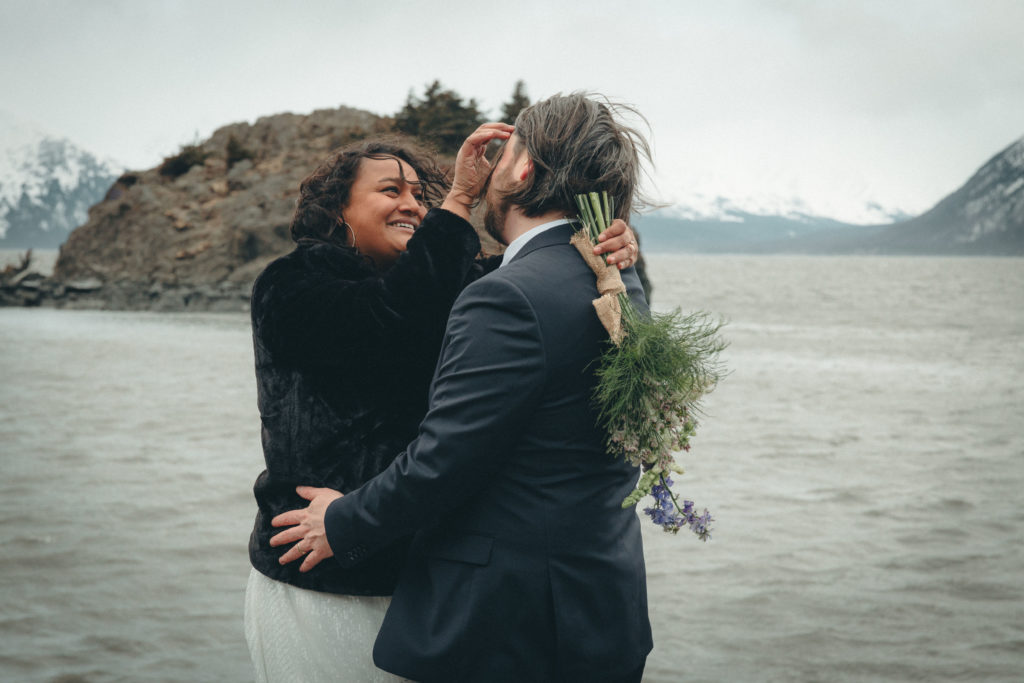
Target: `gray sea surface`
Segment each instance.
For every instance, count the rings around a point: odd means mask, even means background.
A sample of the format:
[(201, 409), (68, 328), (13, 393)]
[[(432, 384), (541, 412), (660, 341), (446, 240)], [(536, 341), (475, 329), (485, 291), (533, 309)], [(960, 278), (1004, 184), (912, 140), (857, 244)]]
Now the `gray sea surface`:
[[(716, 515), (714, 538), (705, 545), (690, 534), (672, 536), (644, 524), (654, 644), (645, 681), (1021, 681), (1024, 669), (1024, 259), (653, 255), (649, 256), (657, 308), (704, 309), (727, 318), (729, 376), (712, 395), (677, 488)], [(0, 309), (0, 681), (251, 681), (242, 625), (247, 539), (255, 510), (250, 487), (262, 467), (247, 316)]]

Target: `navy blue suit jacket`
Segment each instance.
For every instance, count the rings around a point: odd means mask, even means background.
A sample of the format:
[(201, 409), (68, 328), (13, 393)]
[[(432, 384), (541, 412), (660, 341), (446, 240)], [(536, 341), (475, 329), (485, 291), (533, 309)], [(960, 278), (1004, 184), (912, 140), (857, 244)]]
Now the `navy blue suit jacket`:
[[(568, 224), (547, 230), (529, 241), (510, 263), (465, 288), (453, 307), (431, 390), (430, 407), (415, 441), (379, 476), (329, 506), (326, 518), (328, 539), (338, 561), (350, 567), (403, 533), (419, 530), (373, 651), (380, 668), (420, 681), (615, 681), (641, 667), (651, 647), (642, 543), (636, 510), (619, 505), (636, 484), (637, 469), (606, 453), (592, 404), (593, 364), (609, 341), (590, 302), (597, 296), (594, 276), (569, 241), (573, 228)], [(631, 268), (623, 276), (637, 308), (647, 310), (638, 278)]]

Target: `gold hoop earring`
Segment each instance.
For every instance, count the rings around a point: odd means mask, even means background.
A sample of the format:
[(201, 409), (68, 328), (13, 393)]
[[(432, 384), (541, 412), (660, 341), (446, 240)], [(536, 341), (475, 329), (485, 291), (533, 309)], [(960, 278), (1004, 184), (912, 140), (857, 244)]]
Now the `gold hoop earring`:
[(351, 234), (352, 242), (350, 246), (354, 249), (356, 248), (357, 240), (357, 233), (343, 218), (339, 218), (338, 221), (340, 226)]

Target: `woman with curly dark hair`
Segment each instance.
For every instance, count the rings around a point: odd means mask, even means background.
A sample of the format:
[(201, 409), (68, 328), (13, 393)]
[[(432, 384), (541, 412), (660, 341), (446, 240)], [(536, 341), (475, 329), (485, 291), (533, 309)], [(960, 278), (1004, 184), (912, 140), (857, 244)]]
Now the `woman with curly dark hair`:
[[(373, 666), (370, 652), (407, 551), (407, 540), (398, 541), (354, 569), (327, 561), (306, 572), (278, 561), (284, 549), (270, 547), (271, 521), (279, 513), (306, 505), (295, 486), (328, 487), (347, 494), (384, 470), (415, 436), (426, 410), (429, 384), (439, 354), (448, 312), (462, 288), (498, 264), (478, 258), (480, 243), (468, 217), (491, 169), (484, 153), (489, 141), (508, 139), (512, 126), (485, 123), (467, 139), (459, 153), (451, 189), (445, 194), (445, 178), (428, 156), (406, 141), (377, 140), (354, 144), (334, 153), (302, 183), (291, 230), (297, 248), (269, 265), (254, 284), (251, 309), (259, 406), (266, 468), (253, 487), (259, 507), (248, 547), (253, 567), (246, 592), (246, 636), (259, 681), (384, 681), (397, 679)], [(627, 266), (630, 262), (632, 234), (622, 222), (611, 228), (601, 250)], [(443, 197), (441, 208), (425, 208)]]

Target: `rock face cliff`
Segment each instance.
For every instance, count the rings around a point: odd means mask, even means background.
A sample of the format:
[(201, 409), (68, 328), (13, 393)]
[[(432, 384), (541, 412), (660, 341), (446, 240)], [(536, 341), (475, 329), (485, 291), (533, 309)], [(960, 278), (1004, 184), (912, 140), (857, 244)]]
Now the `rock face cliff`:
[(761, 251), (780, 251), (814, 253), (964, 256), (1024, 256), (1024, 138), (1020, 138), (992, 158), (973, 174), (963, 185), (920, 216), (889, 225), (823, 230), (785, 242), (779, 241), (766, 244)]
[[(59, 306), (167, 310), (245, 310), (253, 280), (269, 261), (293, 248), (289, 228), (299, 184), (335, 147), (388, 129), (388, 121), (368, 112), (344, 107), (301, 115), (286, 113), (221, 127), (208, 140), (183, 148), (182, 154), (154, 169), (122, 174), (102, 199), (90, 209), (87, 222), (74, 230), (62, 247), (51, 279), (27, 279), (31, 290), (18, 293), (16, 304), (40, 303)], [(25, 290), (25, 277), (18, 289)]]
[(921, 216), (885, 229), (875, 239), (872, 246), (886, 253), (968, 254), (973, 255), (1024, 255), (1024, 136), (988, 161), (961, 187)]

